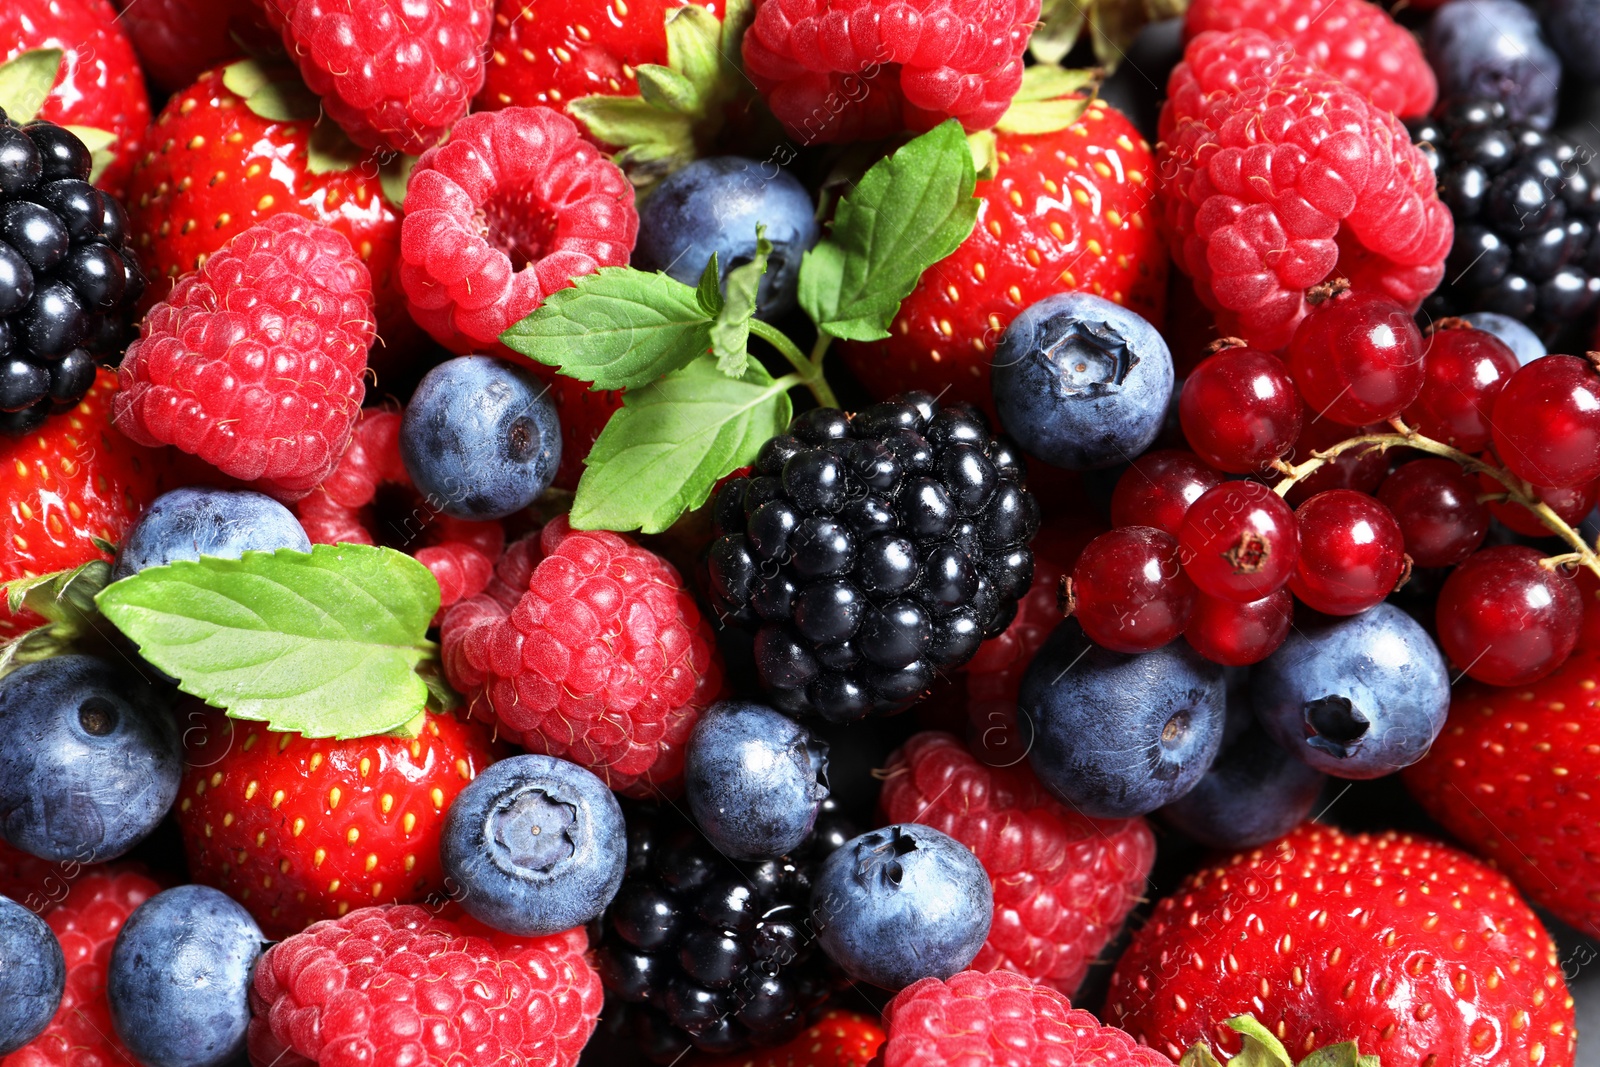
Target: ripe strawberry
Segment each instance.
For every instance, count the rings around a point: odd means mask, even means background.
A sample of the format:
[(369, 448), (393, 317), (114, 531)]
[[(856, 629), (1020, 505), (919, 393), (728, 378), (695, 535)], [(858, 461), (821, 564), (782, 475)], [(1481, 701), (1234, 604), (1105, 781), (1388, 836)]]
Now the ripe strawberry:
[(877, 1020), (855, 1012), (829, 1009), (813, 1024), (786, 1043), (772, 1048), (758, 1049), (737, 1057), (700, 1055), (688, 1062), (690, 1067), (867, 1067), (886, 1038), (886, 1033)]
[[(76, 408), (50, 418), (38, 430), (20, 438), (0, 438), (0, 583), (74, 568), (94, 558), (111, 559), (94, 541), (114, 543), (161, 490), (161, 480), (169, 460), (168, 453), (134, 444), (111, 424), (111, 398), (117, 392), (116, 372), (103, 369)], [(45, 621), (30, 611), (14, 617), (0, 596), (0, 640), (19, 634)]]
[(244, 54), (259, 55), (281, 49), (278, 35), (271, 29), (261, 8), (250, 0), (113, 0), (119, 10), (118, 20), (125, 29), (148, 77), (155, 85), (169, 92), (181, 91), (209, 68)]
[(586, 382), (559, 375), (550, 379), (551, 396), (557, 409), (562, 433), (562, 457), (554, 482), (558, 488), (574, 490), (584, 470), (584, 461), (611, 415), (622, 406), (623, 391), (593, 391)]
[(1395, 1067), (1500, 1067), (1511, 1064), (1572, 1067), (1575, 1053), (1574, 1012), (1551, 939), (1508, 879), (1463, 853), (1429, 840), (1397, 833), (1350, 835), (1308, 822), (1275, 843), (1198, 871), (1159, 905), (1118, 963), (1111, 980), (1105, 1019), (1175, 1059), (1194, 1042), (1209, 1040), (1220, 1053), (1238, 1053), (1239, 1037), (1224, 1021), (1251, 1013), (1297, 1055), (1335, 1042), (1356, 1041), (1361, 1051)]
[(489, 728), (448, 715), (429, 714), (415, 740), (391, 735), (342, 740), (269, 732), (262, 724), (228, 719), (219, 712), (194, 706), (187, 714), (186, 768), (175, 813), (194, 880), (224, 890), (246, 907), (270, 937), (284, 937), (316, 921), (375, 903), (420, 901), (445, 888), (438, 841), (449, 802), (497, 755)]

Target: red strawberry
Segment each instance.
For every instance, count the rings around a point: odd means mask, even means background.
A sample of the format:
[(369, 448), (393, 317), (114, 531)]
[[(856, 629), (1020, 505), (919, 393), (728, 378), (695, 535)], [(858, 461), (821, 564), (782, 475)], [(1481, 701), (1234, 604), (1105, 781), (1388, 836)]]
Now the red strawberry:
[(226, 891), (247, 907), (270, 937), (285, 937), (310, 923), (375, 903), (420, 901), (446, 887), (439, 854), (439, 836), (449, 803), (497, 754), (488, 728), (447, 715), (429, 714), (418, 737), (377, 736), (344, 741), (268, 731), (261, 723), (236, 721), (194, 705), (184, 735), (188, 760), (175, 813), (194, 880)]
[(151, 82), (172, 93), (185, 88), (210, 67), (240, 56), (244, 51), (255, 56), (282, 48), (277, 35), (270, 27), (261, 8), (250, 0), (114, 0), (120, 12), (118, 19), (126, 31)]
[(64, 53), (55, 84), (37, 114), (12, 114), (13, 120), (40, 118), (62, 125), (88, 128), (111, 136), (110, 142), (76, 129), (96, 153), (99, 186), (119, 194), (142, 148), (151, 113), (142, 74), (132, 47), (109, 0), (8, 0), (0, 6), (0, 64), (30, 50), (56, 48)]
[(612, 414), (622, 406), (623, 393), (619, 391), (592, 391), (588, 383), (558, 375), (550, 379), (551, 396), (557, 409), (562, 432), (562, 457), (554, 483), (558, 488), (574, 490), (584, 470), (584, 461)]
[(1508, 880), (1464, 853), (1429, 840), (1399, 833), (1350, 835), (1308, 822), (1275, 843), (1202, 869), (1160, 903), (1118, 963), (1111, 980), (1105, 1019), (1175, 1059), (1194, 1042), (1210, 1041), (1219, 1052), (1238, 1053), (1239, 1037), (1224, 1022), (1251, 1013), (1297, 1055), (1337, 1042), (1356, 1041), (1361, 1051), (1395, 1067), (1503, 1067), (1510, 1064), (1571, 1067), (1575, 1054), (1574, 1009), (1550, 937)]
[(784, 1044), (735, 1056), (699, 1056), (689, 1062), (689, 1067), (867, 1067), (886, 1038), (885, 1032), (876, 1019), (854, 1012), (829, 1009), (812, 1025)]

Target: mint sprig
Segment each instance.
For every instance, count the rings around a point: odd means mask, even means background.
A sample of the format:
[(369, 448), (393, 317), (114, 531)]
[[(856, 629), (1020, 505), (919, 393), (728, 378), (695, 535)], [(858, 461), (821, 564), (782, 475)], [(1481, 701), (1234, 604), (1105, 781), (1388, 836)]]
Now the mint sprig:
[(725, 374), (739, 376), (748, 361), (747, 352), (751, 322), (755, 313), (760, 282), (765, 273), (772, 246), (765, 236), (765, 225), (757, 225), (755, 254), (750, 262), (730, 270), (726, 283), (727, 293), (710, 328), (711, 347), (719, 369)]

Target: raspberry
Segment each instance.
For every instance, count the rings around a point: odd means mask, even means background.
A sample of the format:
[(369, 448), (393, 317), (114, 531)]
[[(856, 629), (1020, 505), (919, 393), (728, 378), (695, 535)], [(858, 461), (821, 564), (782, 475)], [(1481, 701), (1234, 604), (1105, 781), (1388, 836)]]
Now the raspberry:
[(914, 736), (890, 759), (880, 800), (885, 822), (919, 822), (946, 833), (972, 850), (989, 874), (994, 888), (995, 916), (988, 939), (971, 965), (976, 971), (1016, 971), (1070, 996), (1082, 981), (1092, 961), (1118, 931), (1142, 891), (1155, 858), (1155, 840), (1144, 819), (1092, 820), (1064, 806), (1045, 790), (1025, 763), (1010, 767), (985, 767), (950, 734), (926, 732)]
[(757, 0), (755, 20), (742, 40), (744, 68), (790, 136), (803, 145), (873, 139), (927, 130), (954, 116), (969, 132), (989, 128), (1000, 119), (1022, 82), (1022, 54), (1041, 9), (1038, 0), (938, 0), (913, 6), (893, 0), (869, 0), (857, 5), (837, 5), (818, 0)]
[(371, 276), (343, 234), (295, 215), (279, 214), (239, 234), (193, 273), (180, 278), (166, 299), (151, 309), (119, 369), (120, 391), (114, 399), (114, 424), (127, 436), (145, 445), (172, 444), (262, 491), (291, 501), (304, 496), (334, 469), (347, 443), (364, 395), (363, 371), (374, 334)]
[(1065, 995), (1013, 973), (964, 971), (946, 981), (929, 976), (897, 993), (883, 1013), (889, 1036), (878, 1055), (882, 1067), (933, 1067), (953, 1063), (1019, 1067), (1040, 1063), (1069, 1067), (1170, 1067), (1171, 1061), (1114, 1027), (1104, 1026), (1089, 1012), (1073, 1008)]
[(563, 516), (506, 549), (486, 590), (452, 607), (441, 627), (446, 676), (470, 701), (474, 714), (526, 749), (568, 759), (592, 771), (619, 792), (640, 796), (681, 784), (685, 745), (699, 715), (721, 690), (722, 671), (709, 628), (673, 566), (625, 537), (608, 531), (575, 531)]
[(1437, 99), (1437, 82), (1416, 38), (1378, 5), (1362, 0), (1196, 0), (1188, 9), (1184, 32), (1191, 38), (1205, 31), (1259, 30), (1274, 39), (1291, 43), (1295, 52), (1353, 88), (1365, 93), (1376, 107), (1403, 117), (1426, 115)]
[(257, 965), (252, 986), (249, 1049), (252, 1062), (280, 1067), (354, 1067), (373, 1064), (406, 1064), (412, 1067), (567, 1067), (574, 1065), (596, 1022), (603, 998), (599, 978), (583, 957), (588, 941), (581, 927), (537, 939), (500, 934), (471, 920), (451, 921), (418, 906), (393, 905), (355, 910), (341, 919), (320, 922), (269, 949)]
[(1450, 214), (1437, 198), (1429, 162), (1394, 116), (1257, 30), (1202, 33), (1188, 45), (1185, 61), (1174, 70), (1160, 121), (1159, 193), (1177, 265), (1194, 279), (1197, 294), (1218, 313), (1219, 328), (1265, 350), (1282, 348), (1307, 310), (1306, 290), (1335, 274), (1348, 278), (1355, 289), (1383, 293), (1413, 312), (1440, 281), (1453, 232)]
[(638, 219), (632, 187), (621, 170), (584, 139), (570, 119), (546, 107), (518, 108), (471, 114), (453, 127), (450, 141), (423, 154), (409, 178), (402, 232), (400, 277), (413, 318), (437, 340), (460, 354), (499, 348), (499, 334), (541, 305), (547, 295), (604, 266), (626, 266), (637, 235)]
[(425, 4), (394, 5), (385, 0), (261, 0), (267, 16), (279, 30), (308, 87), (320, 96), (326, 113), (360, 146), (416, 154), (435, 144), (462, 115), (485, 79), (484, 54), (492, 23), (493, 0), (433, 0)]

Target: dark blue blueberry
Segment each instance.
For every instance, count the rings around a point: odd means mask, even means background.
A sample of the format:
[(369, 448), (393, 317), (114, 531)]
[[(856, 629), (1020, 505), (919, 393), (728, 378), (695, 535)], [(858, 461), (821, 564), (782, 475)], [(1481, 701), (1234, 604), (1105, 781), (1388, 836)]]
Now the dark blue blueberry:
[(1198, 784), (1185, 795), (1158, 812), (1166, 823), (1202, 845), (1218, 849), (1248, 849), (1272, 841), (1293, 829), (1312, 814), (1326, 777), (1277, 745), (1253, 720), (1244, 733), (1225, 748)]
[(407, 471), (430, 507), (456, 518), (476, 520), (500, 519), (527, 507), (550, 486), (560, 462), (562, 443), (556, 410), (545, 385), (528, 372), (489, 355), (454, 358), (430, 370), (417, 387), (404, 413), (400, 437), (401, 453)]
[(61, 1003), (65, 981), (65, 961), (60, 945), (51, 929), (34, 913), (11, 899), (0, 895), (0, 1056), (16, 1051), (34, 1039), (49, 1025)]
[(519, 755), (492, 764), (452, 801), (443, 830), (441, 857), (446, 872), (461, 888), (459, 903), (468, 913), (491, 927), (520, 936), (543, 936), (581, 926), (602, 913), (621, 885), (627, 860), (627, 831), (617, 799), (595, 775), (571, 762), (543, 755)]
[(757, 223), (763, 224), (772, 248), (758, 291), (758, 316), (765, 319), (780, 315), (794, 307), (802, 255), (816, 243), (819, 233), (810, 194), (790, 173), (772, 164), (726, 155), (698, 160), (662, 181), (640, 212), (638, 240), (632, 265), (643, 270), (660, 270), (687, 284), (695, 285), (714, 252), (725, 282), (728, 270), (754, 259)]
[(208, 556), (237, 559), (246, 551), (287, 549), (309, 553), (312, 545), (296, 517), (280, 502), (254, 491), (204, 488), (182, 488), (158, 496), (126, 534), (116, 556), (111, 577), (118, 581), (146, 568)]
[(1447, 102), (1480, 97), (1501, 102), (1510, 118), (1546, 130), (1555, 118), (1562, 71), (1560, 59), (1543, 39), (1537, 15), (1518, 0), (1452, 0), (1435, 11), (1426, 37), (1427, 57), (1438, 78), (1441, 101)]
[(1160, 432), (1174, 385), (1174, 371), (1169, 348), (1154, 327), (1137, 314), (1089, 293), (1067, 292), (1050, 296), (1028, 307), (1007, 327), (993, 359), (992, 384), (996, 407), (1007, 433), (1031, 454), (1055, 466), (1077, 470), (1101, 468), (1129, 461), (1145, 451)]
[(1034, 739), (1028, 759), (1043, 784), (1063, 800), (1091, 818), (1127, 818), (1152, 812), (1186, 794), (1208, 770), (1220, 749), (1226, 716), (1226, 695), (1222, 668), (1203, 659), (1181, 640), (1140, 655), (1111, 652), (1088, 641), (1074, 619), (1059, 624), (1030, 663), (1019, 689), (1018, 709), (1029, 718)]
[(924, 977), (948, 978), (969, 966), (989, 934), (993, 909), (992, 891), (987, 872), (968, 849), (943, 833), (921, 824), (906, 823), (875, 830), (851, 839), (828, 857), (814, 880), (811, 901), (812, 920), (824, 952), (851, 977), (890, 990), (899, 990)]
[(116, 937), (107, 977), (106, 993), (116, 1034), (140, 1062), (151, 1067), (223, 1067), (234, 1062), (244, 1049), (250, 1014), (248, 995), (253, 968), (264, 947), (264, 935), (247, 911), (222, 891), (199, 885), (185, 885), (156, 894), (134, 911)]
[(109, 860), (125, 853), (157, 827), (177, 795), (182, 768), (179, 734), (173, 714), (142, 679), (128, 676), (103, 660), (83, 655), (65, 655), (29, 664), (0, 679), (0, 833), (11, 845), (46, 859), (87, 863)]
[(1355, 779), (1377, 778), (1409, 766), (1425, 754), (1445, 722), (1450, 703), (1449, 676), (1442, 654), (1424, 629), (1403, 610), (1382, 602), (1370, 610), (1348, 618), (1315, 621), (1292, 628), (1283, 645), (1251, 672), (1255, 715), (1276, 742), (1313, 767), (1333, 776)]
[(793, 720), (764, 705), (741, 701), (723, 701), (710, 707), (695, 726), (686, 754), (685, 793), (694, 818), (716, 848), (734, 859), (750, 860), (782, 856), (798, 847), (813, 828), (820, 806), (827, 798), (827, 748)]
[(1472, 312), (1461, 317), (1477, 328), (1493, 334), (1511, 348), (1522, 366), (1548, 354), (1544, 344), (1532, 330), (1519, 320), (1492, 312)]

